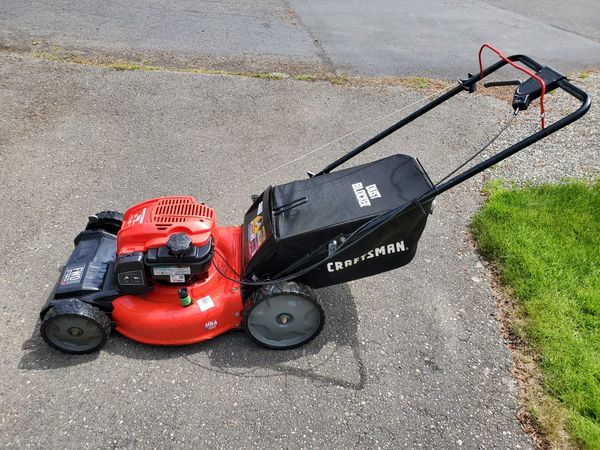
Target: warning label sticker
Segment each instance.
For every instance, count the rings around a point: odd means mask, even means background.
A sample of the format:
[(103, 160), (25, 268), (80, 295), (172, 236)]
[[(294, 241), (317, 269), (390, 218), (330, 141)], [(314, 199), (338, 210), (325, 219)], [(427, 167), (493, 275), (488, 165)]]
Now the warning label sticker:
[(201, 311), (204, 312), (214, 307), (214, 303), (210, 295), (208, 295), (196, 301)]
[(185, 275), (175, 274), (171, 274), (169, 277), (171, 283), (181, 283), (185, 282)]
[(157, 267), (153, 268), (154, 275), (159, 276), (187, 275), (191, 275), (191, 270), (189, 266), (182, 267), (168, 266), (163, 266), (161, 267)]
[(62, 278), (60, 284), (63, 285), (77, 284), (81, 281), (85, 267), (85, 265), (79, 265), (75, 266), (70, 266), (66, 267)]
[(249, 256), (253, 257), (254, 255), (266, 239), (266, 232), (264, 227), (263, 216), (257, 215), (250, 223), (248, 227), (248, 238)]

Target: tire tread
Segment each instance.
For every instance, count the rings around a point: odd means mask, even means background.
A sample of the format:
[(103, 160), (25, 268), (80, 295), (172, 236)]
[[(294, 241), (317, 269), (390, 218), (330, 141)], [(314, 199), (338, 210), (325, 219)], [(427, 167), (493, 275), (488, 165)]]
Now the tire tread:
[[(108, 315), (96, 307), (76, 299), (67, 299), (51, 307), (45, 315), (40, 328), (40, 333), (44, 341), (52, 347), (64, 353), (79, 354), (88, 354), (99, 350), (106, 342), (111, 330), (111, 322)], [(45, 332), (46, 327), (55, 317), (64, 315), (71, 316), (83, 316), (97, 323), (100, 327), (103, 333), (103, 340), (95, 347), (91, 349), (83, 351), (74, 351), (62, 348), (50, 341)]]

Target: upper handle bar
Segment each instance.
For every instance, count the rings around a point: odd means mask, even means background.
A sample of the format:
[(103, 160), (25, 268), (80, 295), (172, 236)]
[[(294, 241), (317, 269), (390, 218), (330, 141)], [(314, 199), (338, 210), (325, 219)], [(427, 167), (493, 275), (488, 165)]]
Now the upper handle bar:
[[(581, 101), (580, 107), (575, 111), (481, 163), (436, 187), (434, 194), (431, 198), (482, 171), (511, 155), (566, 126), (582, 117), (590, 109), (591, 101), (587, 93), (570, 83), (566, 78), (562, 77), (554, 80), (550, 89), (559, 88)], [(454, 88), (425, 105), (365, 142), (330, 164), (313, 176), (325, 174), (346, 162), (371, 146), (458, 94), (465, 91), (474, 92), (476, 83), (506, 65), (508, 61), (500, 60), (475, 75), (469, 74), (469, 78), (463, 80)], [(517, 54), (506, 58), (513, 62), (520, 62), (536, 72), (540, 72), (545, 67), (527, 56)], [(548, 69), (555, 74), (561, 75), (551, 69)]]
[[(503, 150), (445, 182), (433, 187), (431, 191), (423, 195), (420, 201), (427, 201), (483, 171), (523, 149), (563, 128), (577, 120), (587, 113), (591, 105), (591, 100), (588, 94), (568, 81), (566, 77), (561, 76), (555, 83), (555, 87), (563, 90), (580, 101), (581, 105), (574, 111), (546, 127)], [(485, 69), (482, 74), (474, 75), (461, 82), (462, 89), (468, 89), (478, 81), (504, 66), (508, 62), (501, 60)], [(507, 58), (513, 61), (519, 61), (539, 73), (544, 69), (548, 69), (525, 55), (514, 55)], [(550, 69), (551, 72), (558, 73)]]
[[(589, 109), (591, 102), (587, 93), (570, 83), (565, 77), (557, 82), (558, 86), (557, 87), (562, 89), (582, 102), (582, 108), (585, 107), (585, 111), (581, 115), (585, 114)], [(467, 87), (472, 85), (496, 71), (508, 63), (506, 61), (500, 60), (483, 70), (481, 78), (479, 74), (472, 76), (469, 79), (462, 81), (467, 83)], [(517, 54), (508, 57), (509, 60), (515, 62), (521, 62), (531, 69), (537, 72), (541, 71), (545, 67), (526, 55)]]

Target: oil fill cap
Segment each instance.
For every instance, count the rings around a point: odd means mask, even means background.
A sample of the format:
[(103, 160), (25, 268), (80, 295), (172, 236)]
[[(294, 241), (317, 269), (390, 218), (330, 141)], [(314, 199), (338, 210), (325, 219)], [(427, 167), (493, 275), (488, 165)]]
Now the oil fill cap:
[(186, 253), (189, 249), (192, 243), (192, 239), (185, 233), (177, 233), (170, 235), (167, 241), (167, 246), (171, 254), (176, 255), (182, 255)]

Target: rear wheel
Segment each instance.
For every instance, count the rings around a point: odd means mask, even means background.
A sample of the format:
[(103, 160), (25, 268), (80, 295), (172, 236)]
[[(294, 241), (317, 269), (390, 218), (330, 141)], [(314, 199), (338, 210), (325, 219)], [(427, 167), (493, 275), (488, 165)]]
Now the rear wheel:
[(244, 329), (254, 342), (266, 347), (276, 349), (289, 349), (305, 344), (317, 336), (324, 326), (325, 318), (323, 309), (313, 289), (307, 286), (292, 282), (285, 282), (263, 287), (254, 293), (246, 302), (244, 314)]
[(123, 220), (123, 214), (117, 211), (102, 211), (90, 217), (87, 225), (85, 230), (98, 230), (100, 229), (112, 234), (116, 235), (121, 228)]
[(43, 338), (49, 345), (65, 353), (80, 354), (90, 353), (99, 350), (105, 343), (110, 333), (111, 324), (109, 319), (105, 313), (93, 306), (76, 299), (68, 299), (52, 307), (46, 314), (42, 322), (40, 331)]

